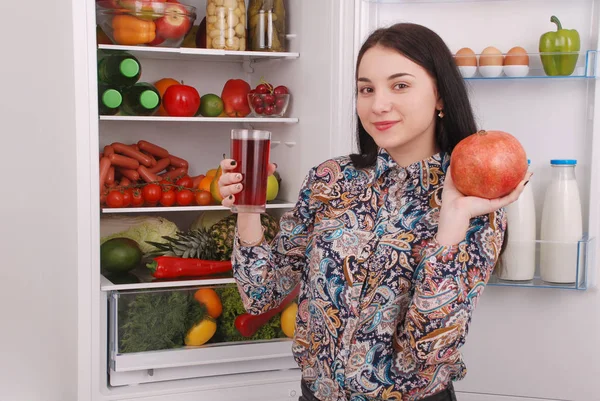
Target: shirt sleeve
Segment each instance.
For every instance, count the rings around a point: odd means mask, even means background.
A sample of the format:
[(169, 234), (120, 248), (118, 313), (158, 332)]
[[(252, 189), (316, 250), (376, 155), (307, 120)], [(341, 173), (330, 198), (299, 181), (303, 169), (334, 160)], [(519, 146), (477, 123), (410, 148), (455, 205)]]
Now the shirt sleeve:
[(318, 203), (313, 196), (315, 169), (311, 169), (302, 184), (298, 200), (294, 208), (283, 214), (280, 223), (280, 230), (272, 241), (268, 243), (263, 239), (262, 243), (256, 246), (247, 247), (242, 245), (236, 232), (232, 257), (233, 272), (245, 309), (251, 314), (260, 314), (278, 306), (281, 302), (296, 286), (300, 281), (302, 272), (306, 264), (306, 248), (309, 235), (313, 228), (316, 208)]
[(501, 209), (493, 213), (472, 219), (465, 239), (455, 246), (442, 246), (434, 238), (428, 242), (422, 250), (422, 258), (415, 273), (414, 294), (409, 306), (401, 333), (407, 337), (409, 348), (416, 362), (425, 365), (434, 365), (442, 363), (452, 363), (459, 358), (458, 350), (464, 343), (473, 312), (480, 296), (492, 273), (499, 256), (506, 228), (505, 210)]

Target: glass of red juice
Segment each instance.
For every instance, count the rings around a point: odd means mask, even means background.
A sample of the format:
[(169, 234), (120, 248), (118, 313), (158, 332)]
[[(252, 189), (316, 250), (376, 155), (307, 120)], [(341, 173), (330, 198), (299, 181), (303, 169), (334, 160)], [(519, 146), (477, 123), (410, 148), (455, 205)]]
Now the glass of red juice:
[(233, 129), (231, 133), (231, 158), (237, 162), (234, 172), (243, 174), (241, 183), (243, 186), (242, 192), (236, 193), (234, 203), (231, 209), (232, 213), (264, 213), (266, 209), (267, 181), (268, 177), (268, 167), (270, 151), (271, 131), (244, 129)]

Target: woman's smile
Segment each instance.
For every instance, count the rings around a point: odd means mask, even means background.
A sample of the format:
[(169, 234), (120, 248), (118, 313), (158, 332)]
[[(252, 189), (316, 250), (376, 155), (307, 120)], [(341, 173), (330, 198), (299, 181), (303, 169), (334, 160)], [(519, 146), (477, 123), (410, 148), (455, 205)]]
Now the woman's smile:
[(400, 122), (400, 120), (397, 120), (393, 121), (385, 121), (371, 123), (375, 126), (375, 128), (380, 131), (385, 131), (392, 127), (398, 123)]

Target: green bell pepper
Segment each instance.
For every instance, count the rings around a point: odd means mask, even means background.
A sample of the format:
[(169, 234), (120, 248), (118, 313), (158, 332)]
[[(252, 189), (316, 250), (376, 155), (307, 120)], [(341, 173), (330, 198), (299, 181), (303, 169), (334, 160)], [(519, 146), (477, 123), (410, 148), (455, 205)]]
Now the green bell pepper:
[[(580, 38), (579, 33), (575, 30), (563, 29), (559, 20), (555, 15), (549, 20), (557, 25), (557, 31), (546, 32), (540, 37), (539, 46), (540, 55), (545, 73), (549, 76), (567, 76), (572, 74), (575, 69), (579, 55), (580, 45)], [(542, 54), (544, 53), (556, 53), (554, 54)]]

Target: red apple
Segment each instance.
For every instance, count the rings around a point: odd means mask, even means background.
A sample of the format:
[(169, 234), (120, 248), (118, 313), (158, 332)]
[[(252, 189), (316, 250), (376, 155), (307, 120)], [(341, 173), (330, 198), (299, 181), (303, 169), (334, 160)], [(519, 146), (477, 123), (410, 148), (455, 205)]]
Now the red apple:
[(192, 86), (180, 84), (181, 85), (172, 85), (167, 88), (162, 98), (162, 104), (169, 116), (184, 117), (194, 117), (200, 106), (201, 98), (197, 90)]
[(467, 196), (475, 196), (487, 199), (494, 199), (507, 195), (515, 189), (527, 172), (528, 166), (526, 153), (519, 141), (513, 136), (505, 132), (499, 131), (488, 131), (482, 130), (463, 139), (456, 145), (451, 155), (450, 168), (452, 179), (458, 191)]
[(187, 14), (187, 11), (184, 7), (177, 3), (167, 3), (165, 7), (165, 16), (156, 21), (156, 29), (157, 35), (167, 39), (176, 39), (184, 37), (191, 27), (190, 19)]
[(146, 20), (155, 20), (161, 16), (164, 12), (165, 8), (166, 0), (115, 0), (124, 8), (131, 11), (135, 12), (135, 17)]

